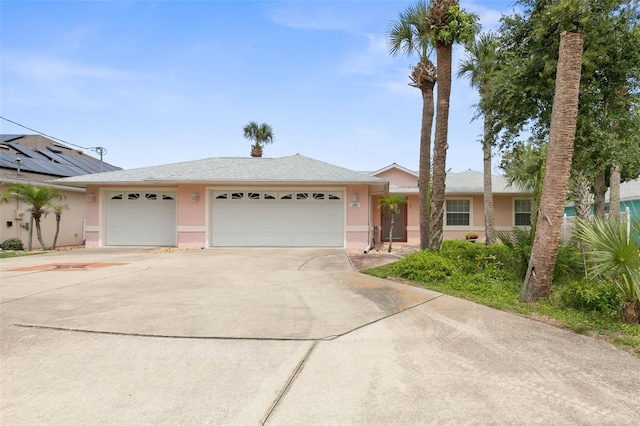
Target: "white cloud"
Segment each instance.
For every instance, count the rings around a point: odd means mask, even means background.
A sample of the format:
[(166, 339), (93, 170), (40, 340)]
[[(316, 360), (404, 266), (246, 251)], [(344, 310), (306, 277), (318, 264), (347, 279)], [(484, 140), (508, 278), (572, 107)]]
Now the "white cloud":
[(299, 30), (326, 31), (337, 31), (351, 33), (356, 29), (352, 18), (338, 12), (338, 10), (325, 7), (320, 3), (307, 3), (309, 2), (300, 3), (292, 2), (279, 9), (272, 11), (266, 15), (268, 19), (277, 24)]
[(32, 54), (21, 55), (9, 53), (4, 58), (5, 66), (24, 79), (40, 82), (49, 82), (61, 80), (69, 80), (81, 78), (104, 80), (112, 80), (124, 78), (131, 74), (129, 72), (106, 67), (84, 65), (84, 64), (67, 60), (44, 55)]

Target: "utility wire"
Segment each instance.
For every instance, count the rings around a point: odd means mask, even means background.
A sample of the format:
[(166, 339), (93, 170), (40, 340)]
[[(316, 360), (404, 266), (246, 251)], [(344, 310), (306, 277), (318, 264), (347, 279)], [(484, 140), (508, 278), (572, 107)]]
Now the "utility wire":
[(106, 149), (102, 147), (85, 147), (65, 141), (65, 140), (49, 135), (45, 133), (32, 128), (26, 126), (14, 121), (4, 117), (0, 116), (0, 118), (6, 121), (26, 129), (32, 131), (41, 135), (49, 138), (63, 143), (69, 145), (79, 148), (92, 150), (100, 154), (101, 158), (106, 153)]

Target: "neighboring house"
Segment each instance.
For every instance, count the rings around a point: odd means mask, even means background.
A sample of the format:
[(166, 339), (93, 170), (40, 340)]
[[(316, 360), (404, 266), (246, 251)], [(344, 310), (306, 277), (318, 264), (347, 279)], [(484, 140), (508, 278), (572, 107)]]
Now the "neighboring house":
[[(485, 241), (484, 230), (483, 173), (469, 170), (461, 173), (448, 172), (446, 180), (446, 188), (443, 239), (465, 239), (465, 234), (470, 231), (478, 232), (480, 241)], [(389, 181), (389, 193), (403, 195), (408, 199), (407, 204), (401, 206), (394, 223), (393, 241), (405, 241), (412, 244), (420, 244), (418, 174), (394, 163), (370, 174)], [(517, 188), (509, 186), (504, 176), (492, 175), (492, 185), (494, 204), (495, 224), (497, 229), (510, 229), (516, 226), (530, 226), (532, 195)], [(374, 216), (373, 225), (380, 227), (382, 240), (388, 241), (390, 218), (386, 211), (380, 211)], [(376, 194), (373, 199), (373, 207), (377, 205), (380, 195)]]
[[(35, 186), (51, 185), (48, 181), (62, 177), (82, 175), (120, 169), (90, 156), (82, 152), (39, 135), (0, 135), (0, 191), (4, 192), (15, 183), (29, 184)], [(65, 187), (55, 185), (53, 186), (67, 197), (59, 203), (69, 205), (69, 210), (63, 211), (60, 226), (60, 231), (57, 246), (82, 245), (86, 204), (85, 190), (81, 188)], [(13, 238), (20, 238), (27, 247), (30, 222), (30, 206), (13, 200), (5, 204), (0, 204), (0, 242)], [(56, 226), (55, 215), (51, 212), (42, 221), (43, 238), (46, 244), (52, 244)], [(34, 232), (32, 241), (34, 249), (41, 248)]]
[[(620, 211), (624, 212), (626, 208), (629, 208), (631, 218), (640, 219), (640, 178), (631, 181), (620, 183)], [(565, 215), (570, 218), (575, 216), (575, 209), (572, 203), (568, 203), (565, 209)], [(608, 189), (605, 195), (606, 206), (606, 210), (609, 211), (609, 198), (610, 192)]]
[[(409, 197), (398, 232), (402, 234), (399, 239), (413, 243), (419, 242), (416, 174), (395, 164), (371, 174), (353, 171), (299, 155), (278, 158), (212, 158), (188, 162), (58, 179), (55, 184), (87, 188), (86, 247), (111, 246), (174, 246), (186, 248), (225, 247), (340, 247), (364, 249), (371, 240), (374, 226), (380, 226), (382, 217), (377, 205), (380, 196), (389, 193), (400, 193)], [(446, 238), (464, 238), (465, 232), (472, 229), (483, 231), (482, 174), (474, 172), (451, 175), (452, 197), (448, 203)], [(505, 187), (504, 181), (496, 177), (497, 225), (509, 228), (520, 222), (528, 224), (530, 205), (527, 195)]]

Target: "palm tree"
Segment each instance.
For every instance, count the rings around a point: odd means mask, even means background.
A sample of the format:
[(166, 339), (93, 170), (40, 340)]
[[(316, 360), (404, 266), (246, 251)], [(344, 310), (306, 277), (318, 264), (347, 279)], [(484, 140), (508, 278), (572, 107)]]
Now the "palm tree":
[(478, 29), (477, 16), (463, 11), (458, 5), (458, 0), (433, 0), (428, 9), (426, 20), (426, 25), (430, 38), (435, 42), (437, 63), (437, 78), (438, 82), (437, 99), (437, 111), (435, 129), (433, 161), (433, 179), (431, 193), (431, 235), (430, 248), (439, 250), (442, 243), (443, 233), (446, 169), (446, 154), (448, 147), (448, 123), (451, 86), (452, 60), (452, 49), (454, 43), (463, 42), (467, 43), (471, 41)]
[(640, 221), (634, 221), (629, 232), (626, 225), (619, 222), (608, 221), (594, 216), (593, 221), (585, 221), (578, 219), (576, 223), (576, 235), (580, 242), (588, 247), (587, 256), (590, 261), (591, 266), (589, 270), (593, 276), (601, 278), (614, 283), (622, 293), (623, 299), (622, 314), (626, 321), (632, 323), (640, 323)]
[(66, 204), (56, 204), (51, 206), (52, 209), (55, 215), (56, 221), (56, 230), (53, 242), (52, 249), (53, 250), (55, 250), (59, 233), (60, 227), (60, 223), (61, 219), (62, 211), (67, 210), (69, 210), (69, 206)]
[[(490, 78), (497, 68), (495, 53), (498, 47), (497, 37), (493, 33), (489, 32), (483, 34), (467, 46), (467, 57), (459, 64), (458, 77), (466, 77), (470, 79), (472, 87), (478, 89), (481, 99), (489, 92), (489, 84)], [(492, 111), (484, 110), (484, 129), (482, 145), (483, 149), (484, 204), (485, 218), (485, 228), (486, 244), (495, 244), (495, 220), (492, 189), (492, 164), (491, 160), (493, 143), (491, 131), (493, 123)]]
[(543, 182), (541, 199), (533, 247), (526, 276), (522, 287), (521, 298), (526, 302), (532, 302), (549, 295), (558, 251), (562, 222), (569, 182), (577, 123), (578, 101), (581, 74), (583, 39), (581, 34), (564, 32), (561, 34), (556, 79), (556, 84), (550, 128), (546, 168)]
[(254, 143), (251, 147), (251, 157), (262, 157), (264, 145), (272, 143), (274, 138), (272, 127), (266, 123), (259, 124), (254, 121), (252, 121), (243, 128), (244, 134), (244, 138), (253, 141)]
[[(50, 207), (53, 201), (63, 200), (67, 197), (50, 186), (39, 187), (23, 184), (15, 184), (8, 188), (0, 199), (0, 203), (5, 203), (11, 200), (21, 201), (32, 206), (30, 210), (32, 219), (35, 223), (36, 233), (39, 242), (43, 250), (46, 250), (46, 246), (43, 240), (41, 230), (41, 218), (48, 214), (47, 208)], [(30, 231), (28, 245), (30, 250), (32, 246), (32, 234)]]
[(388, 252), (391, 252), (392, 248), (392, 240), (394, 221), (396, 215), (399, 210), (401, 204), (407, 204), (407, 199), (403, 196), (395, 194), (390, 195), (381, 197), (378, 204), (378, 209), (386, 208), (390, 212), (391, 216), (390, 220), (391, 220), (389, 231), (389, 241)]
[(419, 199), (420, 244), (422, 249), (427, 248), (430, 240), (430, 208), (429, 195), (431, 167), (431, 134), (434, 112), (434, 100), (433, 91), (436, 80), (436, 71), (435, 67), (429, 58), (429, 54), (432, 49), (425, 24), (427, 14), (428, 4), (423, 0), (419, 0), (413, 5), (408, 6), (406, 10), (400, 13), (397, 21), (392, 23), (388, 32), (388, 40), (389, 52), (393, 57), (402, 54), (408, 56), (418, 55), (418, 63), (412, 68), (410, 86), (420, 89), (423, 100), (422, 120), (420, 142), (419, 174), (418, 179)]

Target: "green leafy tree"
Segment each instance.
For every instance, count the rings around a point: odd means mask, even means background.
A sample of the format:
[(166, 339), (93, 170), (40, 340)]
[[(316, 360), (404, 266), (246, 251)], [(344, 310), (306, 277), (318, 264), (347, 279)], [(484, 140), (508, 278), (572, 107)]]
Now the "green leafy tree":
[(52, 249), (55, 250), (59, 234), (62, 212), (65, 210), (69, 210), (69, 206), (66, 204), (55, 204), (50, 206), (52, 210), (55, 215), (56, 223), (56, 230), (53, 242)]
[[(31, 218), (35, 224), (37, 238), (43, 250), (48, 250), (42, 237), (41, 226), (41, 219), (48, 214), (47, 208), (51, 207), (51, 203), (55, 201), (63, 200), (67, 197), (50, 186), (38, 187), (25, 184), (14, 184), (6, 190), (0, 199), (0, 203), (6, 203), (12, 200), (20, 201), (30, 205)], [(32, 246), (32, 234), (30, 231), (28, 245), (30, 251)]]
[[(493, 33), (489, 32), (483, 34), (466, 46), (467, 56), (459, 65), (458, 77), (469, 77), (472, 87), (477, 89), (481, 98), (485, 96), (490, 89), (490, 78), (497, 70), (496, 52), (499, 46), (497, 37)], [(483, 110), (480, 106), (480, 111), (484, 118), (484, 129), (482, 142), (483, 154), (483, 180), (484, 194), (483, 198), (484, 204), (485, 229), (486, 243), (490, 245), (494, 243), (496, 238), (492, 188), (492, 157), (493, 137), (492, 131), (493, 125), (493, 113), (489, 110)]]
[(389, 241), (388, 252), (391, 252), (392, 248), (392, 241), (393, 229), (395, 217), (398, 212), (401, 204), (407, 204), (407, 199), (403, 196), (395, 194), (390, 195), (381, 197), (378, 204), (378, 209), (387, 209), (391, 216), (390, 220), (389, 237)]
[(421, 0), (407, 7), (405, 11), (401, 12), (396, 21), (392, 22), (387, 35), (389, 52), (393, 57), (402, 54), (408, 56), (418, 56), (418, 62), (412, 69), (410, 77), (411, 81), (410, 85), (417, 88), (421, 91), (423, 103), (420, 141), (419, 174), (418, 178), (419, 200), (420, 245), (422, 249), (428, 248), (430, 237), (430, 208), (429, 195), (431, 167), (431, 132), (433, 124), (434, 110), (434, 97), (433, 92), (436, 81), (436, 68), (428, 57), (433, 48), (425, 25), (427, 15), (428, 3)]
[(274, 136), (272, 127), (266, 123), (259, 124), (254, 121), (250, 121), (243, 129), (244, 138), (254, 142), (251, 148), (251, 157), (262, 157), (263, 153), (263, 148), (265, 144), (273, 143)]
[(640, 17), (638, 0), (517, 0), (518, 12), (503, 17), (499, 32), (501, 44), (498, 56), (500, 69), (493, 78), (491, 94), (482, 100), (497, 115), (493, 133), (500, 133), (500, 148), (509, 150), (524, 131), (540, 144), (546, 141), (549, 133), (558, 58), (557, 54), (561, 32), (568, 31), (582, 34), (584, 39), (584, 54), (581, 75), (579, 105), (573, 162), (574, 175), (580, 173), (593, 185), (597, 213), (604, 212), (604, 196), (609, 171), (614, 165), (620, 169), (622, 180), (633, 179), (640, 174), (640, 144), (637, 136), (640, 131), (638, 108), (640, 104)]
[(429, 6), (426, 19), (427, 31), (436, 48), (437, 70), (437, 80), (438, 86), (433, 158), (433, 179), (431, 189), (431, 215), (430, 248), (439, 250), (442, 243), (443, 233), (446, 171), (446, 155), (448, 147), (448, 126), (452, 73), (452, 55), (453, 45), (457, 43), (470, 43), (479, 29), (478, 16), (466, 12), (458, 6), (458, 0), (433, 0)]

